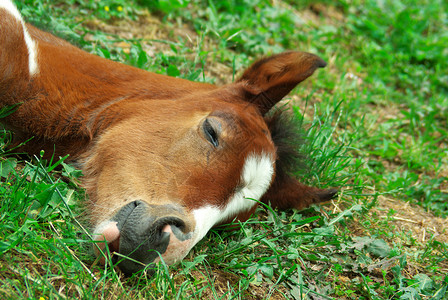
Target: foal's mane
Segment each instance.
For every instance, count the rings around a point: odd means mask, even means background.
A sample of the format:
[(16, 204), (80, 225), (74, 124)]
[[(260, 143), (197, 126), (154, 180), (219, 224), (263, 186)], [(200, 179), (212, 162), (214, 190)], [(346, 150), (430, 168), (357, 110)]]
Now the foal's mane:
[(307, 156), (302, 150), (305, 140), (304, 134), (302, 128), (302, 122), (293, 116), (292, 113), (283, 108), (276, 109), (274, 108), (265, 118), (265, 120), (271, 133), (272, 139), (277, 149), (276, 172), (276, 178), (282, 180), (288, 176), (292, 176), (300, 171), (305, 171), (307, 168), (306, 160)]

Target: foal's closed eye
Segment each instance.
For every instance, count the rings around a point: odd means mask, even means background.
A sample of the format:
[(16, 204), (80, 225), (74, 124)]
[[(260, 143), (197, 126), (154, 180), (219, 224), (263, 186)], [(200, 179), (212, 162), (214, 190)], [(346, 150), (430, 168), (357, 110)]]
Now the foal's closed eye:
[(203, 123), (202, 127), (204, 134), (206, 138), (214, 147), (218, 147), (219, 145), (219, 123), (215, 121), (211, 121), (207, 118)]

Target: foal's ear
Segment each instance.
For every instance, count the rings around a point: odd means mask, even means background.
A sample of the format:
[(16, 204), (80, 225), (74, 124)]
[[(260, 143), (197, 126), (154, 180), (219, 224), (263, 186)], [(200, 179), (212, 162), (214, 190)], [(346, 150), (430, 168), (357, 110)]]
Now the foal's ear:
[(313, 54), (302, 52), (291, 51), (282, 53), (262, 59), (256, 62), (246, 70), (242, 76), (237, 82), (242, 83), (247, 101), (256, 104), (259, 108), (262, 115), (266, 113), (278, 102), (285, 96), (298, 84), (310, 76), (318, 68), (325, 67), (327, 63), (317, 56)]

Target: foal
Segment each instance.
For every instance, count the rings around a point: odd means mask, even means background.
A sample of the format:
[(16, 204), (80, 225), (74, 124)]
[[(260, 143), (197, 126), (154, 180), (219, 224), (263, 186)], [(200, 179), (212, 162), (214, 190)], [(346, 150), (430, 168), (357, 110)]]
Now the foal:
[(14, 144), (35, 137), (20, 149), (34, 154), (44, 148), (46, 154), (62, 155), (70, 154), (70, 159), (78, 163), (84, 174), (83, 182), (89, 197), (88, 211), (96, 240), (103, 241), (101, 245), (130, 258), (122, 260), (118, 265), (123, 272), (130, 274), (141, 270), (161, 257), (168, 265), (181, 260), (190, 250), (213, 226), (236, 219), (245, 220), (255, 211), (258, 199), (280, 209), (294, 208), (301, 209), (311, 204), (329, 200), (336, 194), (335, 190), (323, 190), (303, 185), (289, 174), (284, 167), (286, 160), (276, 142), (282, 133), (276, 118), (266, 116), (272, 107), (318, 68), (324, 67), (326, 63), (316, 55), (302, 52), (285, 52), (258, 61), (248, 68), (236, 82), (222, 86), (194, 82), (152, 73), (89, 54), (52, 35), (25, 23), (12, 1), (0, 0), (0, 105), (5, 106), (22, 103), (16, 112), (2, 120), (4, 126), (14, 132)]

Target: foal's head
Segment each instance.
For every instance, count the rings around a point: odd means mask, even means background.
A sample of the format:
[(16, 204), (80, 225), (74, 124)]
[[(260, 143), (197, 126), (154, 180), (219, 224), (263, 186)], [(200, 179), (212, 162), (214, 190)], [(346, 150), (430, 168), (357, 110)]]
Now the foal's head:
[(126, 273), (133, 273), (162, 258), (168, 264), (181, 260), (198, 241), (215, 225), (238, 218), (244, 219), (254, 210), (257, 202), (266, 192), (275, 178), (276, 147), (273, 142), (264, 115), (293, 88), (300, 82), (312, 74), (316, 68), (325, 66), (325, 62), (314, 55), (298, 52), (287, 52), (257, 62), (250, 67), (237, 82), (218, 88), (188, 91), (182, 98), (148, 101), (144, 98), (118, 103), (110, 111), (111, 116), (119, 110), (120, 117), (98, 140), (85, 159), (85, 176), (90, 179), (86, 184), (92, 203), (92, 219), (94, 223), (96, 240), (105, 241), (111, 251), (115, 251), (131, 259), (118, 258), (120, 268)]

